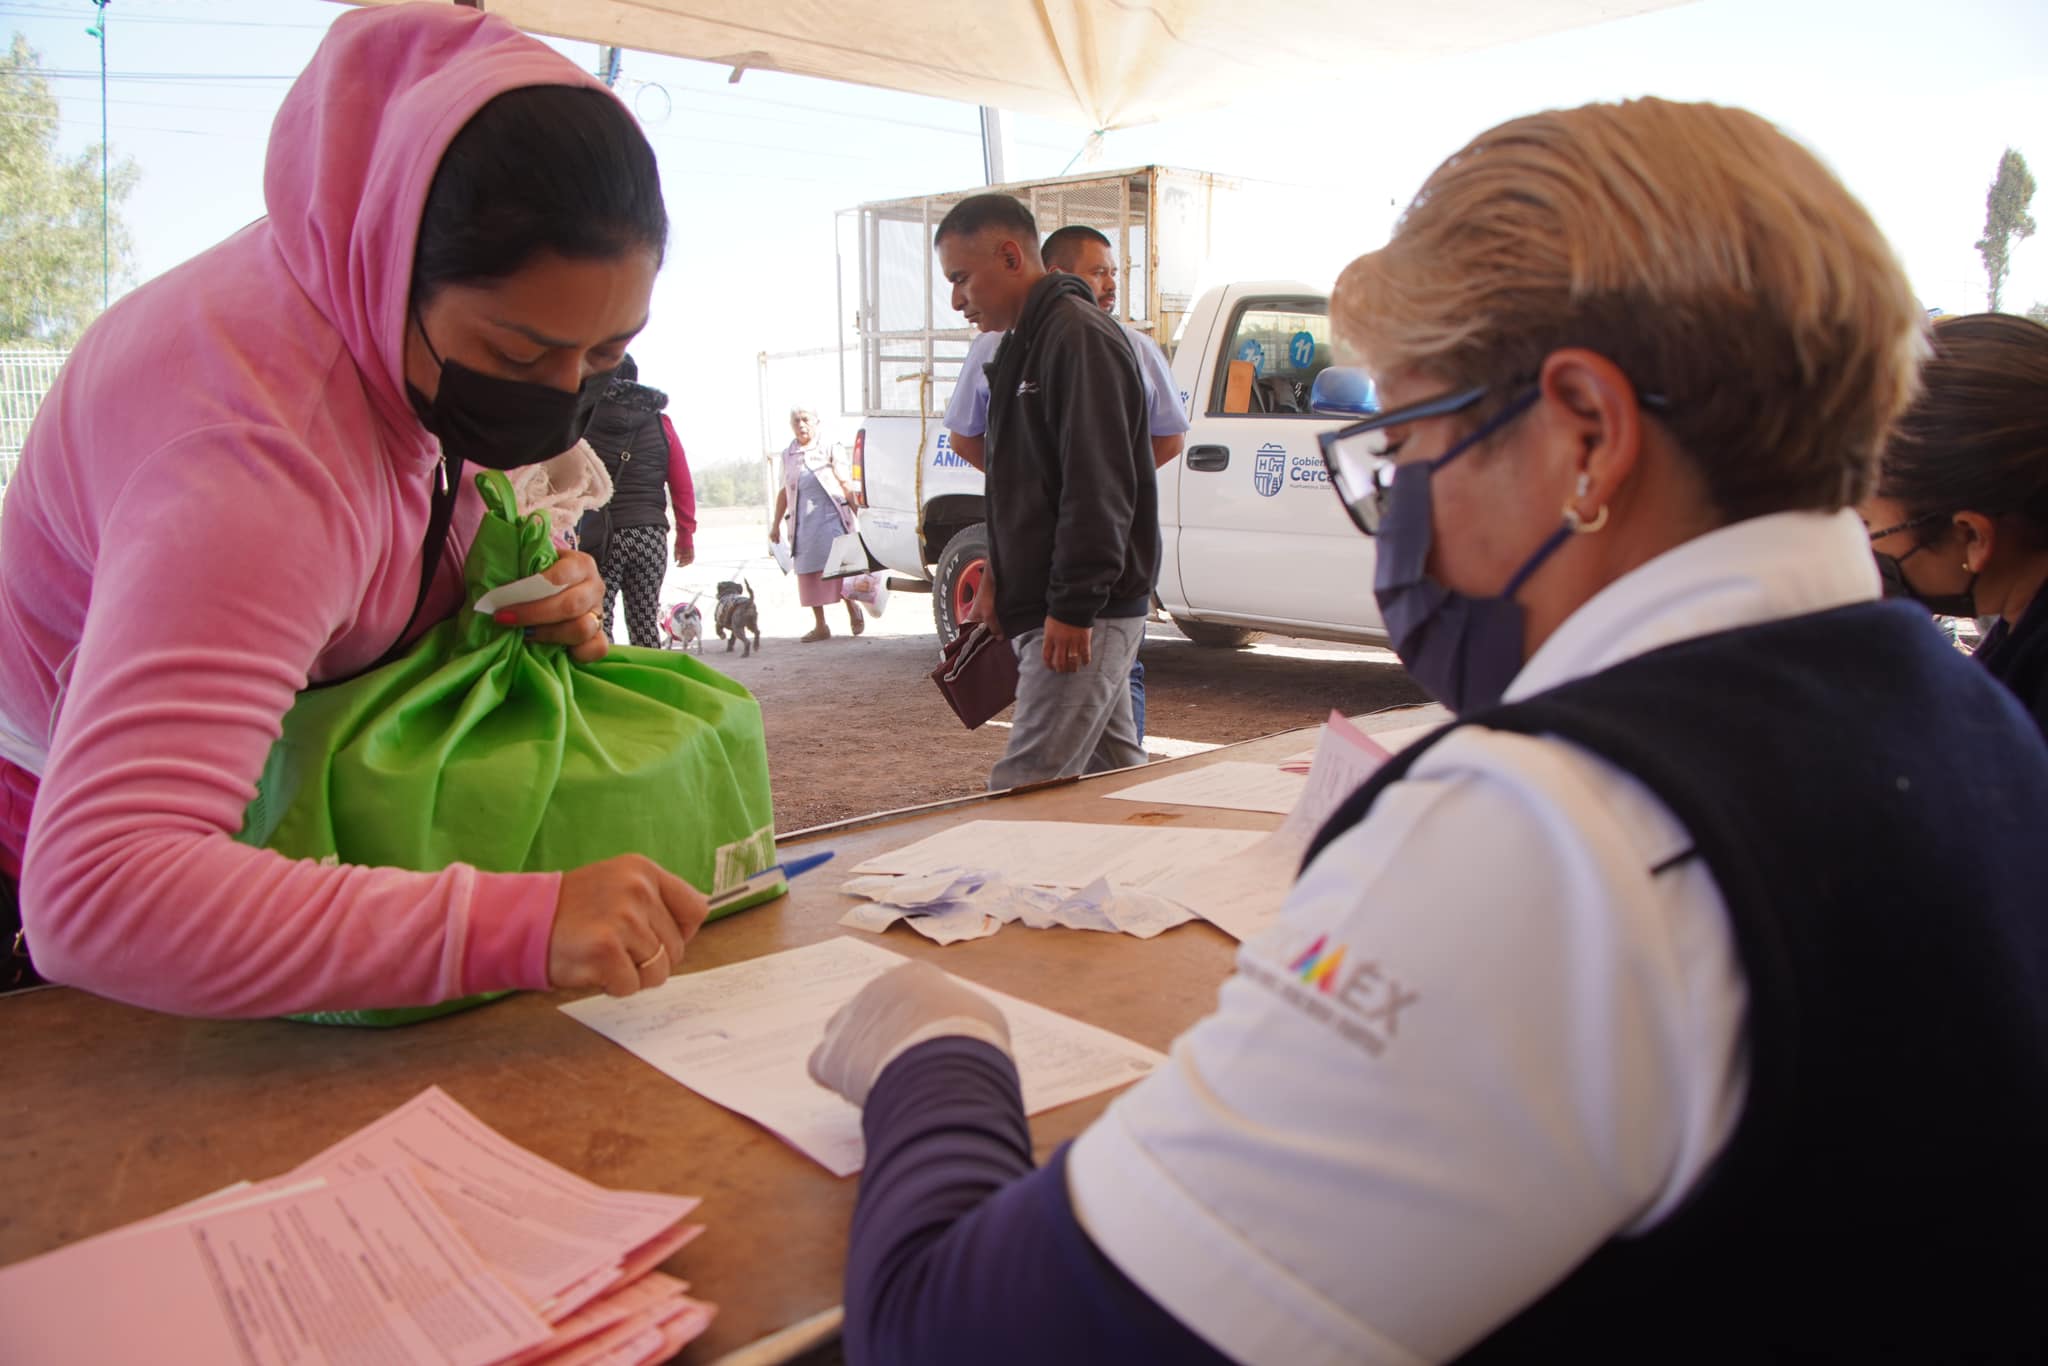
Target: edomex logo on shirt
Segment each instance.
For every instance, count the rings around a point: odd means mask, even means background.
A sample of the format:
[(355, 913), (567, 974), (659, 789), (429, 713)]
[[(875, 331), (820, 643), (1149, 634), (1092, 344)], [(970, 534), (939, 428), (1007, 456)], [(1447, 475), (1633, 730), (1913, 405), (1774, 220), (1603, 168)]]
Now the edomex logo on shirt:
[(1296, 945), (1285, 958), (1269, 959), (1248, 952), (1240, 957), (1240, 970), (1318, 1022), (1334, 1027), (1342, 1036), (1378, 1057), (1398, 1036), (1402, 1012), (1420, 1001), (1420, 993), (1403, 985), (1377, 962), (1357, 959), (1346, 944), (1334, 942), (1326, 931)]

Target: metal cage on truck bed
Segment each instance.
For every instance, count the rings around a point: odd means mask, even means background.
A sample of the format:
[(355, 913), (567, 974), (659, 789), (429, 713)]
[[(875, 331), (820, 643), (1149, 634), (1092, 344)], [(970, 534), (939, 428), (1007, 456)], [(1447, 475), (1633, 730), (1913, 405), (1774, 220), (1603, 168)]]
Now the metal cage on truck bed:
[(842, 216), (854, 220), (842, 239), (857, 255), (858, 403), (847, 406), (868, 416), (938, 417), (949, 401), (974, 330), (951, 306), (951, 286), (944, 280), (930, 239), (947, 212), (962, 199), (985, 192), (1010, 193), (1030, 206), (1042, 235), (1076, 223), (1095, 228), (1109, 237), (1121, 262), (1116, 316), (1150, 333), (1168, 353), (1197, 291), (1197, 279), (1221, 204), (1234, 196), (1238, 182), (1208, 173), (1149, 166), (1126, 170), (1027, 182), (864, 204)]

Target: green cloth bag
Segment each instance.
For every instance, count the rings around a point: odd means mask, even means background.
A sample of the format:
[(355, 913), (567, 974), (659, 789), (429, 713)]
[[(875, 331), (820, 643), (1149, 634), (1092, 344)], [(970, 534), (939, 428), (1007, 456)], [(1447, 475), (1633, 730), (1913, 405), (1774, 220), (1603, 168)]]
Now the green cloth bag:
[[(475, 477), (486, 509), (465, 563), (466, 605), (392, 663), (355, 679), (302, 692), (285, 718), (238, 837), (242, 842), (324, 862), (434, 871), (460, 861), (490, 872), (564, 871), (626, 852), (643, 854), (714, 897), (774, 862), (772, 807), (760, 707), (744, 687), (684, 653), (616, 646), (596, 663), (577, 665), (560, 645), (538, 643), (472, 609), (484, 592), (548, 568), (557, 559), (544, 515), (519, 516), (508, 477), (488, 470)], [(480, 1004), (499, 992), (428, 1006), (318, 1013), (295, 1017), (325, 1023), (396, 1025)]]

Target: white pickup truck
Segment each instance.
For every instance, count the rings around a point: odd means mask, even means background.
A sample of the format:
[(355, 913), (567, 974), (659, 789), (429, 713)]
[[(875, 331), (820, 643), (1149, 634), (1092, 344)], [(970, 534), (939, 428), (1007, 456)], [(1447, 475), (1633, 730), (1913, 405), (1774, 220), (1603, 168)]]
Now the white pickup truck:
[[(1262, 632), (1368, 643), (1386, 639), (1372, 595), (1373, 542), (1355, 529), (1326, 479), (1317, 434), (1352, 419), (1311, 413), (1310, 392), (1330, 361), (1326, 295), (1312, 286), (1259, 281), (1211, 288), (1187, 314), (1172, 360), (1174, 380), (1191, 423), (1182, 457), (1158, 471), (1163, 556), (1155, 596), (1179, 629), (1199, 646), (1242, 647)], [(982, 475), (954, 453), (939, 418), (877, 416), (869, 418), (855, 444), (864, 498), (859, 527), (872, 556), (890, 570), (898, 588), (930, 585), (940, 637), (949, 639), (981, 583), (987, 552)], [(1356, 408), (1364, 397), (1354, 372), (1336, 372), (1325, 390), (1347, 389), (1338, 400)]]

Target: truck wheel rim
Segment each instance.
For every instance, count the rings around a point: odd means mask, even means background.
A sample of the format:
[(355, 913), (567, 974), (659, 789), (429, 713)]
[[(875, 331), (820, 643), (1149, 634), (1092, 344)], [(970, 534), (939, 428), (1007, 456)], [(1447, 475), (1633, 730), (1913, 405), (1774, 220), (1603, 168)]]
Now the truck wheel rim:
[(953, 596), (953, 620), (956, 625), (964, 620), (979, 594), (986, 574), (987, 562), (983, 559), (975, 559), (964, 566), (955, 582)]

